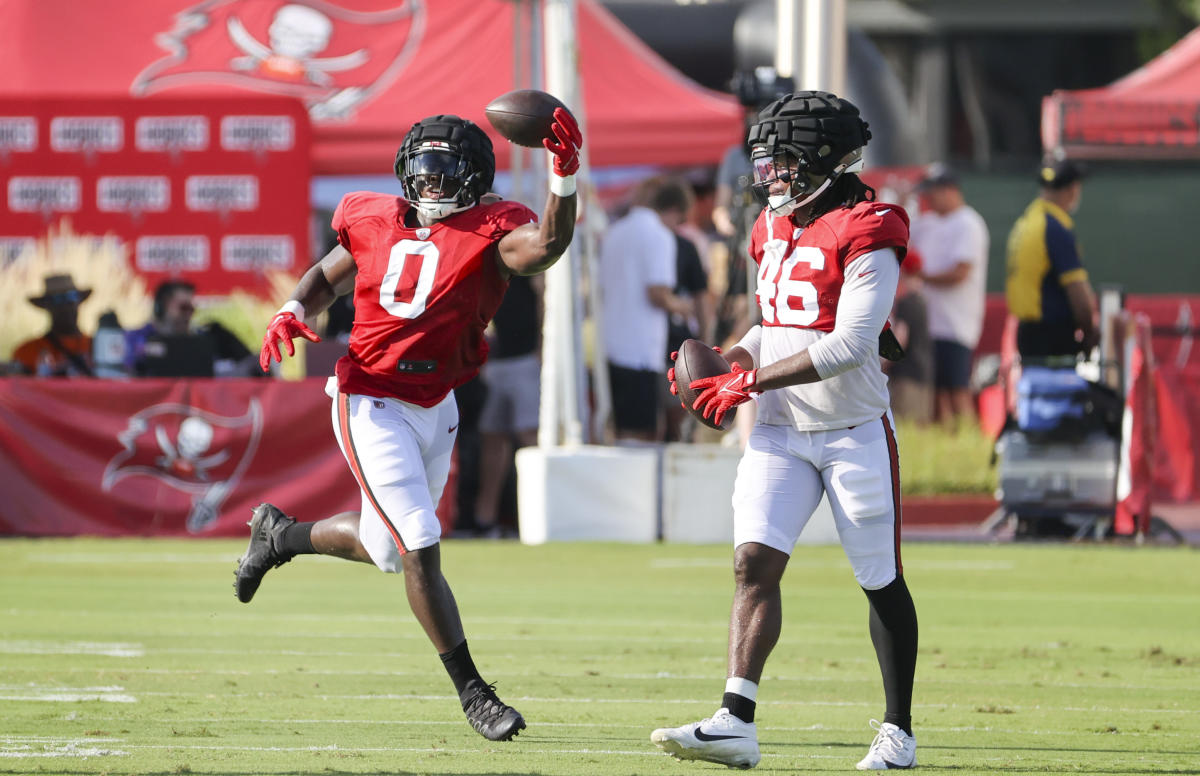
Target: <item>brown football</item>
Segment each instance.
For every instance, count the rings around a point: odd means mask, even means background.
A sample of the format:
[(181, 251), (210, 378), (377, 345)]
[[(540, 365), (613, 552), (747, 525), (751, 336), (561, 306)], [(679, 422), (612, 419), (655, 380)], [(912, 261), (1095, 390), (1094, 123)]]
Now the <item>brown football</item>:
[(674, 366), (678, 395), (685, 408), (704, 425), (717, 430), (727, 430), (731, 425), (737, 408), (732, 409), (725, 414), (722, 425), (718, 426), (709, 418), (704, 418), (700, 411), (691, 408), (699, 393), (688, 387), (693, 380), (729, 373), (730, 367), (723, 357), (708, 345), (695, 339), (687, 339), (680, 345)]
[(508, 92), (492, 100), (485, 108), (485, 116), (494, 128), (504, 137), (515, 144), (528, 147), (541, 148), (543, 139), (552, 138), (551, 126), (554, 120), (554, 109), (565, 108), (562, 102), (549, 93), (537, 90), (526, 89)]

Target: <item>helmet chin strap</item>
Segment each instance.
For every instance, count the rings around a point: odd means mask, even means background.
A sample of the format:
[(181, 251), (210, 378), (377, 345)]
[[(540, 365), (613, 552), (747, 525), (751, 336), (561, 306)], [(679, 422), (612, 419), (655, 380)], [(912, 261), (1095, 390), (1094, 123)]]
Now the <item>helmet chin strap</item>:
[(474, 207), (477, 202), (461, 205), (456, 200), (452, 201), (420, 199), (415, 204), (419, 213), (432, 220), (438, 220)]
[(829, 187), (840, 174), (840, 171), (828, 178), (812, 193), (800, 201), (796, 201), (801, 194), (790, 195), (768, 195), (768, 204), (773, 214), (780, 217), (790, 216), (796, 210), (807, 205), (813, 201)]

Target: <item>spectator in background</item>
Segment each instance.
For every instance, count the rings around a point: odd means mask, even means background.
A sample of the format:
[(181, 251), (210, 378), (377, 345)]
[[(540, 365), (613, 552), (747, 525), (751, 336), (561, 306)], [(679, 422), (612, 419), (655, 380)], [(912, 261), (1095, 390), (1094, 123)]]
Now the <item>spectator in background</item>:
[(935, 387), (935, 419), (943, 424), (952, 425), (975, 414), (970, 385), (973, 354), (983, 328), (989, 235), (983, 217), (965, 202), (956, 174), (943, 164), (934, 163), (918, 186), (929, 208), (913, 221), (911, 233), (912, 245), (922, 258), (923, 269), (920, 275), (934, 351)]
[(168, 280), (161, 283), (154, 292), (152, 320), (143, 327), (126, 332), (126, 368), (130, 375), (161, 377), (254, 376), (261, 374), (255, 369), (257, 361), (249, 350), (234, 334), (218, 323), (211, 322), (194, 330), (191, 324), (195, 309), (195, 285), (185, 280)]
[(1080, 204), (1084, 171), (1079, 165), (1065, 158), (1047, 158), (1039, 171), (1040, 193), (1014, 224), (1008, 239), (1006, 296), (1009, 312), (1018, 319), (1017, 348), (1021, 358), (1063, 356), (1089, 351), (1100, 342), (1096, 322), (1097, 302), (1081, 260), (1072, 217)]
[(604, 340), (608, 361), (615, 431), (618, 440), (654, 442), (660, 440), (661, 394), (661, 375), (663, 359), (667, 351), (668, 319), (673, 313), (689, 318), (694, 310), (690, 301), (675, 294), (676, 278), (676, 238), (660, 214), (678, 207), (677, 188), (665, 187), (665, 179), (654, 178), (643, 182), (635, 195), (634, 204), (626, 215), (611, 224), (601, 243), (600, 262)]
[[(667, 367), (673, 366), (669, 353), (677, 351), (684, 340), (694, 338), (707, 342), (711, 340), (713, 328), (713, 304), (708, 288), (708, 276), (696, 244), (682, 233), (682, 227), (688, 222), (695, 203), (692, 188), (685, 182), (673, 179), (664, 181), (655, 197), (655, 208), (663, 222), (674, 234), (676, 249), (676, 281), (673, 292), (677, 297), (690, 301), (693, 313), (685, 316), (676, 312), (669, 315), (667, 343)], [(665, 441), (680, 441), (684, 438), (683, 427), (689, 416), (677, 400), (665, 398)]]
[(513, 468), (514, 448), (536, 445), (540, 406), (540, 349), (542, 310), (541, 288), (543, 284), (541, 277), (513, 276), (500, 306), (492, 321), (489, 358), (482, 368), (480, 376), (487, 387), (487, 394), (478, 423), (481, 439), (478, 491), (475, 503), (475, 530), (477, 535), (486, 538), (500, 538), (508, 533), (499, 520), (502, 497)]
[(44, 292), (39, 296), (29, 298), (30, 303), (47, 311), (51, 318), (50, 329), (43, 335), (19, 345), (14, 352), (13, 360), (25, 374), (42, 376), (89, 376), (93, 374), (91, 362), (91, 338), (80, 331), (78, 324), (79, 305), (90, 296), (92, 290), (77, 288), (70, 274), (55, 274), (44, 277)]
[[(719, 260), (713, 262), (712, 271), (719, 274), (714, 278), (719, 302), (718, 316), (714, 338), (735, 341), (755, 322), (756, 314), (750, 307), (747, 291), (750, 285), (747, 253), (751, 228), (762, 207), (752, 193), (752, 166), (744, 140), (727, 149), (717, 170), (712, 218), (715, 229), (724, 240)], [(756, 121), (757, 111), (752, 103), (744, 105), (744, 118), (747, 129)], [(754, 95), (748, 94), (742, 99), (752, 99)]]
[(921, 291), (920, 273), (922, 264), (919, 253), (910, 248), (902, 264), (891, 318), (896, 339), (905, 350), (905, 358), (895, 362), (883, 360), (882, 364), (887, 375), (891, 409), (897, 420), (907, 420), (923, 425), (931, 422), (934, 412), (934, 358), (933, 345), (929, 331), (927, 307)]

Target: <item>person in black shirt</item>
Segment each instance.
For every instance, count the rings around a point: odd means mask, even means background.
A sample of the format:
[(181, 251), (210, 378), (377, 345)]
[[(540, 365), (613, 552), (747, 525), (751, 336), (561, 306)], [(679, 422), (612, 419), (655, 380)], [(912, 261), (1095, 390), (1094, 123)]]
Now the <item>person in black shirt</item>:
[[(670, 353), (677, 351), (684, 340), (692, 338), (706, 341), (711, 335), (712, 304), (708, 288), (708, 279), (697, 248), (691, 240), (676, 233), (676, 285), (673, 291), (677, 296), (693, 300), (693, 308), (696, 312), (695, 316), (687, 317), (674, 313), (670, 315), (668, 326), (668, 367), (673, 366), (670, 360)], [(676, 398), (670, 397), (665, 401), (666, 413), (666, 442), (688, 441), (695, 424), (687, 422), (690, 417)]]
[(491, 325), (489, 359), (481, 371), (480, 378), (488, 388), (478, 423), (480, 438), (479, 479), (475, 508), (476, 535), (496, 539), (509, 533), (499, 519), (505, 487), (513, 470), (514, 448), (534, 445), (537, 441), (540, 399), (541, 278), (514, 275)]

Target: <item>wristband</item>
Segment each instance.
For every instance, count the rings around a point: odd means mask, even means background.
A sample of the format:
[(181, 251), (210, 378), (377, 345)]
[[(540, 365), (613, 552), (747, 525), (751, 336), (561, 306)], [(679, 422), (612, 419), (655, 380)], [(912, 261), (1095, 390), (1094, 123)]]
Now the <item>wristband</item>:
[(550, 192), (560, 197), (566, 197), (576, 194), (576, 186), (575, 175), (559, 176), (555, 174), (552, 176), (549, 188)]
[(288, 300), (280, 309), (276, 314), (287, 313), (292, 313), (299, 323), (303, 323), (305, 316), (304, 306), (298, 300)]

